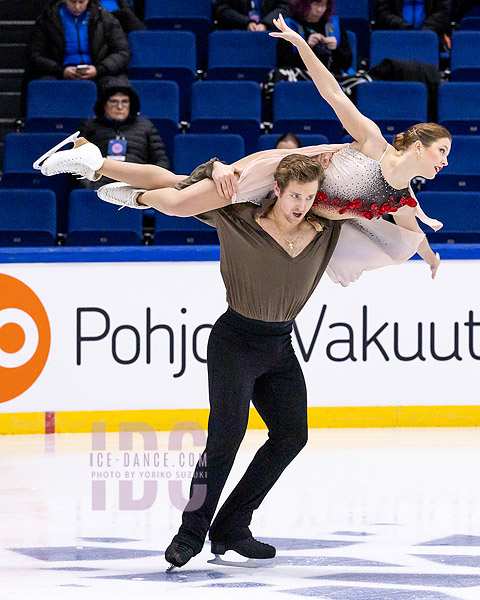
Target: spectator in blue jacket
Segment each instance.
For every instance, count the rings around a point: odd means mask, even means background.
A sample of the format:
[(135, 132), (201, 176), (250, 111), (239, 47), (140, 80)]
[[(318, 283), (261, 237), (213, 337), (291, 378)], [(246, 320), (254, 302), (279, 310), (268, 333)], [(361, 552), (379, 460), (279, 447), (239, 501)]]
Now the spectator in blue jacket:
[(408, 29), (429, 30), (436, 32), (440, 40), (443, 40), (444, 35), (448, 33), (450, 29), (451, 7), (452, 0), (376, 0), (375, 5), (375, 20), (377, 29), (408, 30)]
[(81, 80), (92, 80), (97, 82), (106, 76), (117, 75), (125, 72), (130, 58), (130, 47), (119, 21), (94, 0), (53, 0), (46, 7), (34, 25), (30, 47), (29, 79), (43, 78)]

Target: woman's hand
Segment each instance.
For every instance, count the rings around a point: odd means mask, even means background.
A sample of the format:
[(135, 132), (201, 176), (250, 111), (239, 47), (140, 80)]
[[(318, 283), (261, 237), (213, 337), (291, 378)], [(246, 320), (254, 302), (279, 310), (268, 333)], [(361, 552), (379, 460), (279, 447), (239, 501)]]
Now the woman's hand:
[(295, 46), (297, 46), (302, 43), (306, 43), (304, 39), (297, 33), (292, 30), (285, 22), (283, 17), (280, 13), (278, 19), (273, 19), (273, 22), (279, 31), (280, 32), (273, 32), (269, 33), (270, 36), (284, 39), (290, 42)]
[(337, 47), (337, 41), (335, 37), (333, 36), (327, 36), (329, 37), (325, 37), (323, 41), (329, 50), (335, 50)]
[(242, 171), (242, 170), (237, 167), (233, 167), (232, 165), (226, 165), (216, 161), (213, 166), (212, 174), (212, 178), (216, 186), (218, 195), (229, 200), (238, 190), (237, 181)]
[(434, 254), (434, 258), (432, 263), (430, 264), (431, 274), (432, 279), (436, 278), (435, 277), (440, 264), (440, 256), (438, 252)]
[(318, 33), (313, 33), (308, 37), (307, 42), (309, 46), (313, 48), (314, 47), (319, 43), (324, 43), (325, 38), (322, 34)]

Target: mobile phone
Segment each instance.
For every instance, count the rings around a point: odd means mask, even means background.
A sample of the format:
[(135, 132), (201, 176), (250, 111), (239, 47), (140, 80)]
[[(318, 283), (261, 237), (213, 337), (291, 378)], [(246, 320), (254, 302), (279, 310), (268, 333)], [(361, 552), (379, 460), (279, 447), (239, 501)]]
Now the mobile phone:
[(89, 66), (90, 65), (82, 64), (76, 66), (76, 70), (80, 72), (88, 70)]

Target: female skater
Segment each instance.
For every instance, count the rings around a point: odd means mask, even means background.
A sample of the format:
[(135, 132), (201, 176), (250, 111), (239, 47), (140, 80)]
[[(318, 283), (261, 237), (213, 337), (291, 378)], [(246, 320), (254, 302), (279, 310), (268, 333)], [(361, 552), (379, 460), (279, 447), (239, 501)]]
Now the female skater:
[[(442, 225), (437, 221), (429, 218), (421, 211), (410, 187), (410, 180), (417, 175), (431, 180), (446, 165), (451, 146), (451, 136), (444, 127), (431, 123), (419, 124), (396, 136), (393, 146), (388, 144), (375, 123), (361, 114), (343, 92), (335, 79), (314, 54), (304, 39), (288, 27), (281, 16), (275, 23), (279, 31), (270, 35), (285, 39), (296, 46), (321, 95), (332, 107), (355, 142), (349, 145), (322, 145), (296, 149), (297, 154), (320, 157), (333, 152), (314, 211), (329, 219), (347, 219), (327, 272), (333, 280), (344, 285), (356, 280), (363, 271), (386, 265), (402, 263), (417, 252), (428, 264), (434, 278), (440, 262), (439, 254), (434, 254), (417, 222), (417, 218), (437, 231)], [(37, 161), (36, 168), (47, 157), (40, 168), (46, 176), (62, 172), (77, 173), (88, 178), (105, 175), (129, 185), (111, 184), (98, 190), (99, 197), (113, 203), (136, 208), (152, 207), (170, 215), (188, 216), (223, 207), (231, 203), (250, 201), (257, 203), (273, 188), (273, 174), (280, 159), (292, 151), (286, 150), (268, 150), (245, 157), (228, 168), (217, 162), (212, 166), (215, 183), (207, 179), (182, 190), (173, 189), (184, 178), (157, 167), (104, 160), (96, 147), (84, 142), (72, 150), (58, 152), (49, 157), (50, 152)], [(396, 225), (379, 217), (388, 213), (393, 213)], [(355, 244), (355, 255), (350, 251)]]

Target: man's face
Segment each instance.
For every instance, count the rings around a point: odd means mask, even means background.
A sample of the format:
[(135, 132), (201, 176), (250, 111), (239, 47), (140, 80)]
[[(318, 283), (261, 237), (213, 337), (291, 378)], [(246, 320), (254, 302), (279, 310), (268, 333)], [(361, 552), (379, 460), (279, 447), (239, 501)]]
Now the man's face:
[(274, 191), (278, 198), (276, 203), (277, 211), (291, 224), (297, 224), (301, 222), (311, 208), (316, 196), (318, 188), (318, 181), (305, 183), (301, 183), (297, 181), (291, 181), (286, 188), (282, 192), (278, 186), (277, 182), (274, 182)]
[(119, 92), (111, 96), (106, 102), (104, 106), (105, 115), (109, 118), (115, 120), (122, 120), (126, 119), (129, 115), (130, 111), (130, 100), (128, 96), (124, 94)]
[(84, 12), (87, 8), (89, 0), (64, 0), (65, 4), (67, 8), (73, 15), (78, 16)]

